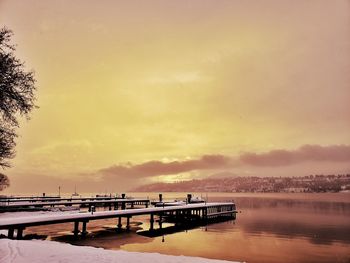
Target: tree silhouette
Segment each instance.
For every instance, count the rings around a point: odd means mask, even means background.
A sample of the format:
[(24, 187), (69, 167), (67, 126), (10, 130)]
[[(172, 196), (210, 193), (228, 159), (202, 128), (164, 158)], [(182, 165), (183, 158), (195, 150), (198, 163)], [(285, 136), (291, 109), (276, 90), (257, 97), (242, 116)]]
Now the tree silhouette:
[[(4, 169), (10, 166), (9, 160), (15, 156), (15, 151), (14, 149), (16, 145), (15, 140), (17, 136), (16, 129), (19, 127), (18, 116), (25, 116), (28, 120), (30, 111), (35, 107), (34, 101), (35, 99), (34, 93), (36, 88), (35, 85), (34, 71), (25, 71), (24, 63), (14, 56), (15, 46), (9, 42), (13, 34), (11, 30), (4, 27), (0, 29), (0, 167)], [(5, 174), (0, 173), (0, 191), (9, 185), (9, 181)]]

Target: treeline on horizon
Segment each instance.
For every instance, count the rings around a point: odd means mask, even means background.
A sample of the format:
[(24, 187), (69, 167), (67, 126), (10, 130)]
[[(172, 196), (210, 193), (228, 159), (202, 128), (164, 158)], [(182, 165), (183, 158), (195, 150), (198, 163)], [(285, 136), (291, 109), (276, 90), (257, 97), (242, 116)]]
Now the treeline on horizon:
[(139, 192), (152, 192), (156, 191), (171, 192), (187, 191), (198, 192), (303, 192), (307, 193), (318, 192), (331, 192), (350, 191), (350, 174), (341, 174), (335, 175), (331, 175), (311, 175), (300, 177), (263, 177), (251, 176), (247, 177), (243, 176), (219, 178), (215, 178), (195, 179), (187, 181), (182, 181), (171, 183), (155, 183), (141, 186), (132, 190)]

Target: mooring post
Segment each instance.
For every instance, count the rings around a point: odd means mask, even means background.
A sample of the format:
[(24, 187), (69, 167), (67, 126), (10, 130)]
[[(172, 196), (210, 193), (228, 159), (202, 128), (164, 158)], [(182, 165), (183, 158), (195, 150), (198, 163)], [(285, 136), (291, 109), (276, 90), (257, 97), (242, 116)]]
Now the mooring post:
[(131, 202), (131, 208), (134, 208), (134, 202)]
[(187, 194), (187, 203), (191, 203), (192, 195), (193, 194)]
[(154, 215), (152, 212), (150, 215), (150, 230), (149, 228), (150, 231), (154, 230)]
[(74, 228), (73, 233), (75, 237), (77, 237), (79, 232), (79, 221), (74, 221)]
[(148, 201), (145, 202), (145, 207), (148, 208)]
[[(126, 205), (125, 201), (122, 201), (121, 205), (121, 209), (124, 210), (126, 209)], [(125, 199), (125, 194), (126, 193), (122, 194), (122, 199)]]

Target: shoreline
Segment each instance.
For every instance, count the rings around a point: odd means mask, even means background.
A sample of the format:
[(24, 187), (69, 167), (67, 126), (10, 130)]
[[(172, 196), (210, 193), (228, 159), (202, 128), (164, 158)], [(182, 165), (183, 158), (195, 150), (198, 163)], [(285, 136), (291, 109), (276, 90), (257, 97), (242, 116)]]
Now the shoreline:
[(2, 257), (0, 261), (2, 263), (25, 263), (29, 262), (34, 263), (38, 263), (51, 262), (49, 263), (62, 262), (87, 263), (94, 262), (105, 263), (109, 262), (128, 263), (134, 262), (153, 263), (223, 263), (236, 262), (238, 261), (233, 261), (210, 259), (200, 257), (176, 256), (167, 255), (156, 253), (130, 252), (122, 250), (110, 250), (88, 246), (76, 246), (69, 244), (55, 241), (41, 240), (12, 240), (4, 238), (5, 239), (0, 239), (0, 253)]

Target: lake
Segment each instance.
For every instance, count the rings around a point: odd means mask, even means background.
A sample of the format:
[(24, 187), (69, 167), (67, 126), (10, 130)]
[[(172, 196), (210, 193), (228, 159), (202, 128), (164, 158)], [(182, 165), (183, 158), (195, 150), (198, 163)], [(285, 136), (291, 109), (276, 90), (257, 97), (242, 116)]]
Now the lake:
[[(163, 232), (156, 232), (157, 236), (149, 236), (148, 227), (148, 217), (140, 217), (132, 218), (132, 227), (130, 232), (123, 231), (119, 233), (115, 232), (116, 219), (89, 222), (88, 227), (90, 233), (87, 238), (74, 240), (71, 233), (72, 224), (66, 224), (28, 228), (25, 233), (49, 234), (48, 239), (67, 242), (77, 245), (86, 245), (111, 249), (121, 249), (129, 251), (148, 252), (156, 252), (164, 254), (194, 256), (210, 258), (251, 262), (350, 262), (350, 193), (296, 194), (266, 194), (208, 193), (208, 201), (222, 201), (235, 200), (238, 212), (236, 220), (228, 221), (200, 226), (189, 229), (174, 229), (171, 224), (163, 224)], [(187, 193), (163, 193), (164, 199), (184, 198)], [(155, 200), (159, 195), (155, 193), (131, 193), (135, 197), (148, 197)]]

